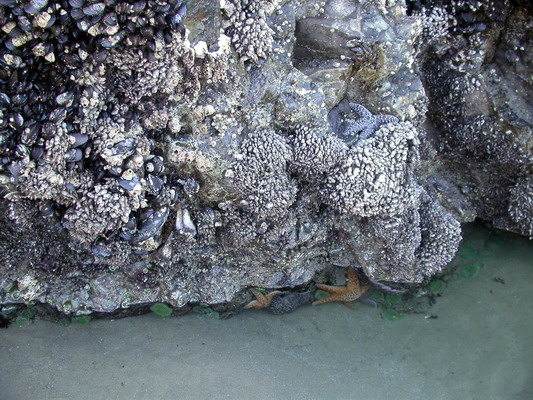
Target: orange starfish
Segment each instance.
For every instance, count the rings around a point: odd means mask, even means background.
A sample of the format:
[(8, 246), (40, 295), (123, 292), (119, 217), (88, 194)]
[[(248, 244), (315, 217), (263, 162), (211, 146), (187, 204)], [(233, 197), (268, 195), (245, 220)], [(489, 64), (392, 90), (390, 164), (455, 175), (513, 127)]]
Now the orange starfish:
[(343, 302), (348, 307), (352, 309), (354, 308), (352, 301), (356, 300), (364, 294), (369, 288), (368, 286), (361, 286), (356, 271), (353, 269), (349, 269), (347, 273), (347, 282), (345, 287), (333, 286), (321, 284), (317, 284), (316, 287), (320, 289), (328, 292), (331, 294), (329, 297), (312, 302), (313, 306), (331, 302)]
[(254, 295), (256, 299), (247, 304), (243, 309), (248, 309), (253, 308), (260, 309), (267, 308), (273, 300), (274, 296), (278, 295), (282, 293), (281, 291), (274, 291), (267, 294), (264, 294), (254, 289), (248, 289)]

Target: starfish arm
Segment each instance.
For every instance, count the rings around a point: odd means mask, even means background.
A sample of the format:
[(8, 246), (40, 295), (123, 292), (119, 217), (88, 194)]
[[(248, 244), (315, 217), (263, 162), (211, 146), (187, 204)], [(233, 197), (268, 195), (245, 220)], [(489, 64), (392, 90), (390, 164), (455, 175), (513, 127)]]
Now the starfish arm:
[(262, 293), (259, 291), (254, 289), (250, 289), (250, 292), (256, 297), (257, 301), (262, 302), (263, 302), (266, 300), (266, 296)]
[(346, 288), (348, 292), (353, 292), (360, 289), (360, 285), (358, 276), (355, 270), (353, 269), (349, 269), (347, 275), (347, 281)]
[(269, 306), (274, 297), (283, 293), (282, 291), (274, 291), (272, 292), (271, 292), (264, 297), (266, 297), (268, 301), (268, 304)]
[(361, 118), (370, 118), (372, 117), (372, 113), (362, 105), (354, 103), (350, 103), (350, 107), (353, 112), (358, 116)]
[(244, 306), (244, 309), (258, 308), (262, 308), (260, 306), (260, 303), (256, 300), (254, 300)]
[(359, 137), (360, 140), (365, 140), (369, 138), (374, 134), (377, 129), (377, 126), (375, 122), (373, 122), (371, 123), (366, 125), (364, 129), (362, 129), (360, 134)]
[(249, 292), (253, 294), (256, 299), (247, 304), (244, 308), (246, 309), (255, 308), (264, 308), (268, 305), (268, 301), (265, 295), (264, 295), (260, 292), (254, 289), (249, 289)]
[(392, 115), (387, 115), (379, 114), (381, 115), (377, 115), (374, 117), (376, 121), (379, 125), (391, 123), (395, 123), (393, 124), (399, 123), (399, 119), (396, 117)]
[(313, 302), (312, 305), (318, 305), (333, 302), (343, 302), (348, 308), (353, 308), (352, 301), (356, 300), (368, 290), (368, 286), (361, 287), (357, 273), (354, 269), (348, 269), (346, 286), (342, 287), (319, 284), (316, 285), (318, 289), (322, 289), (332, 294), (329, 297)]
[(351, 302), (343, 302), (344, 305), (350, 309), (352, 309), (352, 311), (355, 307), (353, 303)]
[(341, 300), (337, 297), (338, 296), (332, 295), (328, 297), (323, 299), (317, 300), (312, 303), (312, 306), (315, 306), (332, 302), (336, 302)]
[(355, 121), (347, 121), (341, 125), (341, 135), (346, 136), (352, 136), (359, 133), (359, 132), (365, 128), (367, 124), (366, 120), (359, 120)]
[(316, 286), (317, 288), (325, 291), (332, 294), (341, 293), (345, 291), (346, 291), (346, 287), (340, 286), (334, 286), (322, 284), (317, 284)]
[(268, 307), (272, 301), (273, 297), (282, 293), (281, 291), (274, 291), (269, 293), (265, 295), (262, 293), (254, 289), (248, 289), (254, 295), (256, 299), (247, 304), (244, 308), (245, 309), (255, 308), (260, 309)]

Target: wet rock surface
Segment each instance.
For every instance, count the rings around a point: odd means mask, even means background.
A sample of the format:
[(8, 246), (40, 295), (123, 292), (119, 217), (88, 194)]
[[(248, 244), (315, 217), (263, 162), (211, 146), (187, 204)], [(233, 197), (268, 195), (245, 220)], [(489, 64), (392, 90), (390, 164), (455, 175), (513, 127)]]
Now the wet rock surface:
[(327, 281), (322, 271), (359, 267), (371, 281), (420, 285), (447, 267), (461, 242), (461, 224), (479, 217), (495, 226), (529, 236), (533, 233), (532, 206), (533, 139), (531, 11), (525, 3), (502, 0), (480, 1), (398, 0), (360, 1), (204, 0), (187, 4), (181, 1), (35, 1), (0, 1), (0, 301), (6, 305), (35, 301), (71, 315), (134, 312), (158, 301), (184, 310), (197, 303), (234, 313), (245, 305), (247, 287), (282, 289), (287, 293), (275, 302), (276, 312), (287, 312), (310, 299), (310, 283)]

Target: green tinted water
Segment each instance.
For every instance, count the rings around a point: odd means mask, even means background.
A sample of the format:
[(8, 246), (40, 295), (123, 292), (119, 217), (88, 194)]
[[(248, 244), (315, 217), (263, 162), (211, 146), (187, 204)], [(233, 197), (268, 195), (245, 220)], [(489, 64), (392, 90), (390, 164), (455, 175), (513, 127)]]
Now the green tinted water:
[(428, 309), (426, 297), (405, 303), (399, 296), (384, 296), (379, 299), (386, 307), (378, 309), (358, 303), (353, 311), (340, 304), (328, 304), (317, 307), (306, 306), (291, 314), (275, 316), (261, 310), (244, 312), (226, 321), (206, 317), (205, 311), (180, 318), (162, 318), (155, 314), (113, 321), (84, 321), (62, 324), (31, 320), (30, 310), (26, 323), (0, 330), (0, 399), (270, 399), (394, 399), (523, 400), (533, 398), (533, 242), (510, 234), (490, 231), (478, 226), (467, 227), (466, 238), (453, 264), (458, 267), (454, 274), (434, 279), (429, 287), (431, 297), (436, 303)]

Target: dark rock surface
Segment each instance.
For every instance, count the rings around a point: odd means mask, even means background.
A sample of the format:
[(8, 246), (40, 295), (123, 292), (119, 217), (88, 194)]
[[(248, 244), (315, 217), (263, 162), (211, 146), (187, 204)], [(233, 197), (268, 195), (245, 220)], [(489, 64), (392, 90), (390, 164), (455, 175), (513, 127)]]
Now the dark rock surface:
[(36, 302), (47, 304), (67, 314), (109, 313), (163, 301), (179, 309), (190, 303), (227, 304), (232, 311), (244, 304), (243, 292), (247, 287), (292, 288), (307, 285), (320, 270), (359, 265), (372, 281), (421, 284), (444, 269), (454, 255), (461, 239), (460, 224), (480, 218), (498, 227), (532, 237), (533, 233), (533, 202), (532, 11), (527, 2), (458, 0), (292, 1), (229, 0), (116, 2), (116, 1), (0, 1), (0, 303)]

